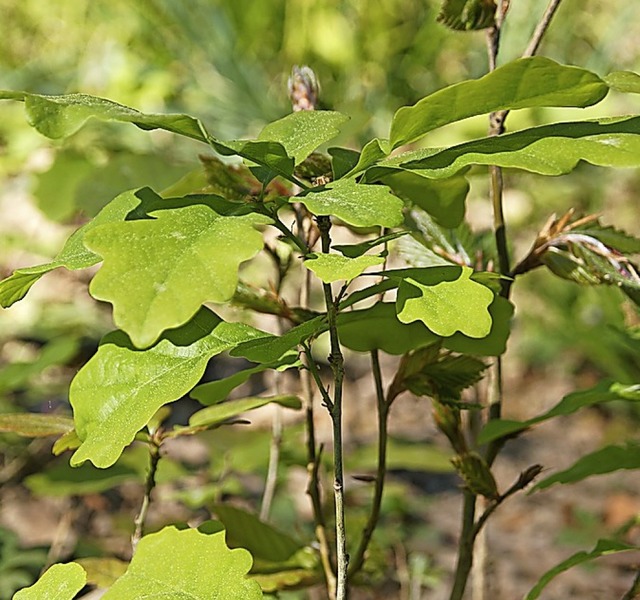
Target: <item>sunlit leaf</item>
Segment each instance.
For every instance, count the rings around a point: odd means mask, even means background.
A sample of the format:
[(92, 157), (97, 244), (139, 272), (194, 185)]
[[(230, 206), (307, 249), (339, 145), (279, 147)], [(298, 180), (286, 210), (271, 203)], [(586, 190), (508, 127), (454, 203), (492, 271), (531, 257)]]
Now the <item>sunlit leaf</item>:
[(12, 414), (0, 414), (0, 431), (13, 433), (27, 437), (44, 437), (56, 435), (62, 435), (74, 429), (73, 419), (65, 416), (50, 414), (20, 413)]
[(617, 541), (600, 539), (592, 551), (588, 552), (582, 551), (571, 556), (545, 573), (531, 591), (526, 595), (525, 600), (536, 600), (540, 595), (542, 591), (548, 584), (553, 579), (558, 575), (574, 566), (588, 562), (600, 557), (621, 552), (630, 551), (637, 551), (639, 548)]
[(602, 79), (613, 89), (619, 92), (628, 93), (640, 93), (640, 75), (634, 72), (628, 71), (617, 71), (609, 74)]
[(467, 267), (434, 267), (422, 270), (422, 274), (403, 279), (398, 289), (397, 307), (398, 317), (404, 324), (420, 320), (435, 334), (445, 337), (451, 336), (458, 331), (472, 338), (482, 338), (487, 336), (491, 330), (492, 320), (488, 308), (494, 299), (494, 294), (490, 289), (470, 279), (473, 270)]
[(103, 257), (104, 264), (91, 283), (90, 290), (93, 297), (113, 303), (115, 324), (128, 334), (137, 347), (147, 347), (157, 340), (162, 331), (181, 325), (191, 318), (204, 302), (225, 302), (231, 298), (236, 288), (240, 263), (253, 257), (263, 246), (262, 235), (252, 226), (268, 221), (265, 217), (254, 214), (230, 217), (220, 215), (203, 205), (193, 205), (180, 209), (164, 210), (153, 213), (157, 218), (112, 223), (94, 229), (83, 238), (88, 248)]
[(70, 387), (70, 400), (73, 407), (77, 433), (83, 443), (70, 460), (74, 466), (88, 460), (101, 469), (112, 465), (135, 436), (149, 421), (162, 405), (176, 400), (192, 389), (201, 377), (208, 361), (212, 356), (235, 347), (245, 341), (267, 335), (242, 323), (227, 323), (203, 307), (190, 322), (179, 328), (165, 333), (156, 345), (146, 351), (136, 350), (123, 332), (115, 332), (105, 337), (97, 352), (77, 374)]
[(142, 598), (181, 598), (193, 600), (209, 600), (213, 598), (220, 600), (250, 600), (263, 598), (259, 585), (245, 577), (252, 564), (251, 554), (243, 549), (230, 550), (226, 545), (224, 531), (206, 534), (194, 529), (179, 530), (174, 527), (167, 527), (159, 532), (145, 536), (139, 542), (132, 560), (126, 572), (103, 596), (103, 600), (138, 600)]
[(158, 196), (149, 187), (125, 192), (119, 195), (100, 211), (96, 217), (71, 235), (58, 255), (52, 262), (34, 267), (29, 267), (16, 270), (10, 277), (0, 282), (0, 304), (5, 308), (22, 299), (34, 283), (44, 274), (59, 267), (64, 267), (70, 270), (77, 270), (86, 268), (100, 262), (100, 257), (86, 248), (83, 244), (84, 235), (96, 227), (108, 223), (121, 221), (146, 198)]
[(393, 195), (388, 187), (379, 185), (362, 185), (357, 183), (352, 179), (343, 179), (327, 185), (323, 191), (309, 193), (303, 196), (292, 198), (290, 200), (302, 202), (313, 215), (329, 215), (334, 216), (351, 225), (358, 227), (369, 227), (374, 226), (393, 227), (399, 225), (402, 221), (403, 201)]
[(73, 600), (78, 592), (83, 588), (86, 582), (86, 574), (83, 568), (75, 562), (59, 564), (52, 565), (40, 578), (34, 585), (19, 591), (13, 596), (13, 600)]
[(357, 162), (345, 176), (353, 176), (367, 169), (389, 154), (391, 150), (388, 140), (382, 140), (378, 138), (375, 138), (366, 143), (361, 152)]
[(279, 142), (285, 149), (288, 155), (293, 157), (296, 165), (300, 164), (314, 150), (324, 143), (332, 139), (340, 133), (341, 126), (349, 120), (347, 116), (335, 111), (323, 111), (316, 110), (294, 112), (279, 120), (266, 125), (259, 135), (258, 140)]
[(354, 279), (370, 267), (384, 263), (384, 257), (369, 255), (365, 255), (352, 258), (336, 254), (312, 254), (307, 257), (304, 262), (304, 266), (313, 272), (322, 281), (326, 283), (330, 283), (341, 280), (350, 281)]
[(400, 108), (393, 118), (390, 137), (393, 149), (412, 142), (438, 127), (473, 116), (506, 109), (510, 110), (540, 106), (586, 107), (601, 101), (607, 95), (608, 87), (597, 75), (586, 70), (571, 66), (564, 66), (542, 56), (512, 61), (479, 79), (455, 84), (427, 96), (411, 107)]
[(303, 406), (299, 397), (291, 395), (276, 395), (278, 396), (260, 397), (250, 397), (230, 400), (213, 405), (195, 412), (189, 419), (189, 425), (192, 427), (211, 426), (216, 425), (249, 411), (274, 403), (288, 408), (299, 409)]
[[(544, 175), (555, 176), (571, 172), (581, 160), (599, 166), (624, 167), (640, 167), (640, 117), (617, 117), (590, 121), (559, 123), (531, 128), (503, 135), (484, 138), (461, 144), (442, 150), (415, 151), (395, 158), (389, 165), (399, 164), (404, 168), (417, 170), (422, 176), (430, 178), (447, 178), (472, 165), (495, 165), (508, 168), (516, 168)], [(383, 171), (373, 171), (379, 177)]]

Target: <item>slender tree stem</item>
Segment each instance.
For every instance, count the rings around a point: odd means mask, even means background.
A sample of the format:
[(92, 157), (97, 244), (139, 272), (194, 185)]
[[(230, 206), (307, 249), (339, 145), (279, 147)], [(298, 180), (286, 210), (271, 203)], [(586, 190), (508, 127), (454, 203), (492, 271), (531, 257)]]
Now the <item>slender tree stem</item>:
[[(282, 407), (276, 405), (272, 423), (272, 434), (270, 446), (268, 469), (267, 472), (259, 517), (261, 521), (268, 521), (275, 492), (277, 481), (278, 469), (283, 430), (282, 421)], [(276, 378), (281, 374), (276, 371), (274, 371)]]
[(465, 489), (463, 493), (462, 522), (462, 528), (458, 550), (458, 559), (454, 579), (454, 583), (449, 600), (462, 600), (473, 563), (474, 527), (477, 496), (470, 491)]
[(562, 0), (550, 0), (546, 10), (537, 26), (527, 47), (522, 56), (525, 57), (531, 57), (535, 55), (555, 13), (557, 10)]
[(624, 595), (620, 600), (634, 600), (640, 597), (640, 567), (637, 572), (633, 582), (630, 588)]
[(159, 461), (161, 456), (160, 451), (160, 441), (159, 443), (153, 435), (149, 445), (149, 468), (147, 474), (143, 499), (140, 510), (134, 521), (135, 528), (132, 537), (132, 547), (134, 554), (138, 543), (143, 535), (144, 531), (144, 527), (148, 511), (151, 501), (151, 494), (156, 484), (156, 475)]
[(387, 429), (390, 404), (385, 398), (378, 350), (372, 350), (371, 355), (372, 369), (375, 381), (378, 419), (378, 448), (377, 467), (374, 492), (369, 518), (363, 530), (359, 545), (349, 564), (349, 576), (353, 577), (363, 566), (366, 552), (378, 522), (383, 495), (386, 472), (387, 440), (388, 436)]

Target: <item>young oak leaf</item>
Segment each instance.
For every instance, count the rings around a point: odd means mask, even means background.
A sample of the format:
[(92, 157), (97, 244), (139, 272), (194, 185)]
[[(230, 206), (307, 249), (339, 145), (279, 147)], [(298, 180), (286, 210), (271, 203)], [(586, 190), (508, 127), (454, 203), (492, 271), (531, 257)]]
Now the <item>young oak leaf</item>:
[(147, 347), (154, 343), (164, 330), (179, 326), (188, 321), (204, 302), (225, 302), (231, 298), (237, 286), (239, 264), (255, 256), (263, 247), (262, 236), (253, 226), (268, 223), (268, 218), (253, 213), (241, 216), (221, 216), (205, 205), (193, 205), (182, 208), (157, 211), (151, 214), (156, 218), (108, 224), (90, 231), (84, 238), (85, 245), (92, 251), (103, 257), (104, 263), (90, 285), (90, 292), (97, 299), (111, 302), (114, 307), (114, 320), (117, 326), (126, 332), (137, 347)]
[(458, 331), (472, 338), (483, 338), (491, 332), (492, 320), (488, 308), (495, 296), (489, 288), (470, 279), (473, 271), (470, 267), (462, 267), (459, 276), (452, 280), (447, 278), (437, 282), (429, 281), (425, 284), (411, 277), (404, 279), (399, 286), (396, 304), (399, 320), (404, 323), (410, 323), (418, 320), (423, 322), (433, 333), (447, 338)]
[(367, 255), (351, 258), (336, 254), (314, 254), (304, 261), (304, 266), (313, 272), (325, 283), (330, 283), (341, 280), (350, 281), (360, 275), (369, 267), (384, 263), (384, 257), (380, 256)]
[(72, 600), (76, 595), (85, 585), (87, 578), (85, 570), (77, 563), (72, 562), (61, 564), (54, 564), (45, 572), (35, 584), (19, 591), (13, 596), (14, 600), (41, 600), (47, 598), (58, 600)]

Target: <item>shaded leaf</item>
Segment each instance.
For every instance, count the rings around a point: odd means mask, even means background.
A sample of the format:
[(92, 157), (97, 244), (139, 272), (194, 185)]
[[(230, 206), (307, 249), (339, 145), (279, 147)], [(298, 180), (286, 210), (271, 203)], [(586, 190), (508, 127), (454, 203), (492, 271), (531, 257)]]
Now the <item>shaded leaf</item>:
[(438, 21), (451, 29), (464, 31), (484, 29), (493, 26), (495, 21), (494, 17), (496, 10), (496, 5), (494, 0), (444, 0), (441, 10), (437, 18)]
[(481, 495), (489, 499), (497, 499), (499, 495), (496, 482), (490, 469), (483, 458), (475, 452), (469, 452), (464, 454), (453, 457), (452, 462), (456, 470), (463, 480), (467, 488), (475, 494)]
[(400, 321), (407, 323), (419, 320), (435, 333), (444, 337), (450, 336), (458, 331), (472, 338), (484, 338), (490, 333), (492, 322), (488, 308), (494, 299), (494, 294), (490, 289), (470, 279), (473, 269), (466, 267), (432, 267), (422, 270), (422, 275), (404, 278), (399, 287), (396, 305)]
[(341, 343), (349, 349), (361, 352), (367, 352), (378, 349), (393, 355), (401, 355), (418, 348), (429, 345), (440, 338), (420, 322), (406, 324), (401, 322), (397, 317), (394, 303), (379, 302), (369, 308), (339, 313), (338, 322)]
[(70, 270), (77, 270), (87, 268), (100, 262), (100, 257), (89, 250), (83, 245), (83, 237), (95, 227), (108, 223), (121, 221), (144, 200), (158, 197), (150, 188), (143, 188), (139, 190), (130, 190), (119, 195), (100, 211), (96, 217), (71, 235), (60, 252), (52, 262), (37, 266), (18, 269), (8, 278), (0, 282), (0, 305), (6, 308), (23, 298), (34, 283), (44, 274), (59, 267), (64, 267)]
[(104, 264), (91, 282), (90, 291), (95, 298), (113, 303), (115, 324), (129, 335), (136, 346), (147, 347), (156, 341), (163, 330), (181, 325), (190, 319), (204, 302), (225, 302), (233, 296), (238, 280), (238, 270), (240, 263), (253, 257), (263, 246), (262, 236), (253, 226), (266, 223), (268, 218), (254, 214), (230, 217), (220, 215), (209, 208), (198, 204), (179, 209), (156, 211), (157, 218), (108, 224), (94, 229), (83, 238), (88, 248), (103, 257)]
[(361, 152), (357, 162), (348, 173), (343, 176), (353, 176), (364, 171), (389, 154), (391, 150), (388, 140), (383, 140), (378, 138), (374, 138), (365, 144)]
[(77, 374), (70, 386), (70, 400), (73, 407), (77, 432), (82, 444), (70, 460), (74, 466), (88, 460), (102, 468), (112, 465), (120, 455), (123, 449), (148, 422), (162, 405), (175, 401), (194, 387), (202, 375), (208, 361), (212, 356), (235, 347), (245, 341), (267, 335), (249, 326), (239, 323), (226, 323), (206, 308), (202, 308), (190, 322), (179, 328), (165, 333), (156, 345), (146, 351), (136, 350), (123, 332), (114, 332), (104, 338), (97, 352)]
[(553, 578), (572, 567), (587, 562), (591, 561), (599, 557), (625, 551), (637, 551), (638, 548), (621, 542), (601, 539), (596, 544), (595, 548), (589, 552), (581, 551), (571, 556), (545, 573), (531, 591), (526, 595), (525, 600), (533, 600), (537, 599), (542, 591)]
[(546, 413), (525, 421), (507, 420), (492, 420), (485, 425), (478, 437), (478, 443), (484, 444), (500, 438), (520, 432), (536, 424), (558, 416), (571, 414), (582, 408), (619, 399), (640, 400), (640, 394), (635, 393), (637, 386), (631, 386), (615, 383), (601, 382), (591, 389), (574, 392), (567, 395), (557, 404)]
[(340, 132), (341, 126), (348, 121), (349, 117), (338, 112), (314, 110), (294, 112), (277, 121), (271, 123), (265, 126), (258, 136), (258, 140), (278, 142), (284, 147), (288, 155), (294, 158), (295, 164), (299, 164), (317, 148), (321, 145), (337, 136)]
[(78, 592), (83, 588), (86, 582), (86, 574), (83, 568), (78, 564), (74, 562), (52, 565), (40, 578), (34, 585), (19, 591), (13, 596), (13, 600), (73, 600)]
[(357, 244), (339, 245), (332, 245), (333, 249), (337, 250), (345, 256), (351, 258), (356, 258), (379, 245), (388, 243), (407, 234), (407, 231), (400, 231), (380, 236), (380, 237)]
[(341, 280), (350, 281), (356, 278), (368, 268), (373, 266), (382, 264), (385, 259), (381, 256), (363, 255), (355, 258), (351, 258), (336, 254), (322, 254), (312, 254), (305, 258), (303, 265), (314, 273), (319, 279), (325, 283), (330, 283)]
[(137, 600), (141, 598), (161, 598), (165, 597), (209, 600), (213, 597), (219, 600), (249, 600), (263, 598), (258, 583), (250, 581), (246, 576), (252, 564), (251, 555), (244, 549), (231, 550), (226, 546), (224, 530), (208, 535), (194, 529), (178, 530), (174, 527), (166, 527), (160, 532), (144, 536), (138, 544), (132, 560), (126, 572), (103, 596), (103, 600)]
[(462, 391), (479, 381), (482, 377), (487, 365), (479, 359), (464, 355), (459, 356), (445, 355), (439, 355), (437, 359), (427, 364), (418, 372), (413, 374), (404, 380), (406, 387), (417, 396), (424, 396), (437, 397), (449, 400), (459, 399)]
[(292, 395), (277, 395), (266, 397), (250, 397), (238, 399), (234, 399), (219, 403), (200, 410), (196, 412), (190, 417), (189, 422), (190, 427), (214, 426), (247, 412), (264, 406), (271, 403), (275, 403), (288, 408), (299, 409), (303, 406), (299, 397)]
[(635, 443), (629, 443), (624, 446), (608, 446), (582, 457), (570, 468), (559, 472), (538, 482), (531, 490), (531, 492), (549, 487), (557, 483), (566, 484), (576, 483), (594, 475), (607, 474), (619, 470), (634, 470), (640, 468), (640, 445)]
[(55, 435), (63, 435), (73, 430), (73, 419), (65, 416), (49, 414), (21, 413), (15, 414), (0, 414), (0, 431), (13, 433), (27, 437), (45, 437)]
[(360, 153), (352, 149), (337, 147), (327, 149), (328, 154), (332, 157), (332, 163), (333, 179), (336, 180), (343, 177), (355, 167), (359, 160)]
[(438, 127), (473, 116), (503, 110), (509, 110), (540, 106), (561, 106), (586, 107), (597, 103), (607, 95), (608, 87), (596, 74), (576, 67), (562, 65), (543, 57), (517, 59), (498, 68), (481, 78), (452, 85), (427, 96), (411, 107), (400, 108), (394, 116), (391, 127), (391, 146), (395, 148), (416, 140)]
[(81, 565), (86, 572), (88, 584), (103, 588), (108, 588), (121, 576), (125, 573), (129, 563), (116, 558), (98, 557), (79, 558), (76, 562)]
[[(568, 173), (574, 169), (581, 160), (600, 166), (623, 167), (636, 167), (640, 165), (640, 117), (615, 117), (591, 121), (558, 123), (536, 127), (502, 135), (484, 138), (461, 144), (439, 151), (430, 150), (412, 152), (396, 158), (395, 162), (402, 158), (401, 167), (409, 169), (417, 169), (423, 176), (431, 178), (448, 178), (471, 165), (495, 165), (508, 168), (516, 168), (544, 175), (555, 176)], [(375, 171), (371, 174), (380, 176), (381, 172)]]
[(402, 221), (402, 214), (403, 202), (398, 198), (392, 195), (389, 187), (378, 185), (362, 185), (357, 183), (352, 179), (342, 179), (336, 182), (328, 184), (323, 191), (311, 191), (305, 195), (291, 198), (291, 202), (302, 202), (313, 215), (329, 215), (337, 217), (346, 223), (358, 227), (369, 227), (373, 226), (392, 227), (399, 225)]

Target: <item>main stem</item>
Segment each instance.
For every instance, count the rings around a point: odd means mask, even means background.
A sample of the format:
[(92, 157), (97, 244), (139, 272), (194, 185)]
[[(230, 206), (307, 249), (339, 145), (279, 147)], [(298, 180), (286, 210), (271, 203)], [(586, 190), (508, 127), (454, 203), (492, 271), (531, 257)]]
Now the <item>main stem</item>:
[(462, 528), (458, 550), (458, 561), (456, 567), (454, 583), (449, 600), (462, 600), (469, 576), (473, 563), (473, 549), (475, 538), (474, 532), (475, 520), (476, 502), (477, 496), (469, 490), (464, 490), (462, 518)]
[[(347, 596), (347, 575), (349, 558), (346, 547), (346, 534), (344, 504), (344, 477), (342, 435), (342, 403), (344, 372), (344, 358), (341, 351), (337, 325), (337, 318), (338, 310), (330, 284), (323, 283), (323, 288), (329, 328), (330, 342), (330, 349), (329, 361), (333, 374), (334, 393), (330, 411), (333, 426), (334, 490), (336, 527), (336, 557), (337, 565), (336, 588), (336, 600), (345, 600)], [(323, 253), (329, 253), (331, 245), (330, 231), (331, 227), (330, 216), (319, 216), (317, 220)]]

